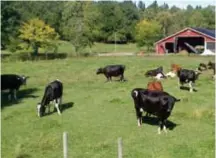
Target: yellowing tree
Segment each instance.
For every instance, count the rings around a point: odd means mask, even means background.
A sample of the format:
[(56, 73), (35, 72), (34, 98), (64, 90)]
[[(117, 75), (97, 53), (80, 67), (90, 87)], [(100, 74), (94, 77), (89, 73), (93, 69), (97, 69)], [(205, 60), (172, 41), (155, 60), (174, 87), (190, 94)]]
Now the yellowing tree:
[(135, 27), (136, 33), (135, 38), (138, 46), (147, 46), (149, 50), (149, 47), (153, 45), (155, 41), (156, 42), (159, 38), (160, 40), (161, 34), (161, 28), (160, 24), (159, 24), (155, 21), (151, 21), (143, 20), (139, 22), (136, 26), (136, 29)]
[(33, 19), (32, 19), (27, 22), (22, 24), (21, 28), (19, 30), (20, 33), (19, 38), (21, 38), (26, 44), (27, 42), (28, 47), (30, 47), (32, 48), (34, 52), (33, 52), (36, 56), (38, 53), (38, 49), (41, 48), (51, 47), (56, 45), (56, 41), (58, 40), (59, 36), (55, 31), (55, 30), (48, 25), (47, 25), (41, 20), (37, 18)]

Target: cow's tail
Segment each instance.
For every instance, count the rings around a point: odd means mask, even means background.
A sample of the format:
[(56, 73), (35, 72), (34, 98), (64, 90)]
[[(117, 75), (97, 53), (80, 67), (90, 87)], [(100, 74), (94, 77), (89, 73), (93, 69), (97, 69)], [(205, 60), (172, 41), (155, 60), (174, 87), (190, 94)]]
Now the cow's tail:
[(127, 69), (126, 68), (126, 66), (124, 65), (122, 65), (123, 70)]

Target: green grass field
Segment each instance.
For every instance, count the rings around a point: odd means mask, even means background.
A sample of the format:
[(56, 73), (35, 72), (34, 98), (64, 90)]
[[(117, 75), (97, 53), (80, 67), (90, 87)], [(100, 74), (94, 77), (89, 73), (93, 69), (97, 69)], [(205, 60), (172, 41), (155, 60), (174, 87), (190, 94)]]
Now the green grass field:
[[(5, 62), (2, 63), (2, 74), (7, 73), (11, 73), (24, 74), (30, 76), (27, 86), (22, 86), (18, 95), (19, 99), (18, 103), (9, 103), (5, 94), (2, 94), (2, 111), (1, 115), (2, 123), (2, 131), (1, 148), (2, 158), (59, 158), (63, 157), (62, 148), (62, 133), (67, 130), (68, 134), (69, 158), (117, 158), (117, 141), (118, 137), (122, 137), (123, 141), (123, 158), (213, 158), (215, 154), (214, 145), (214, 124), (214, 98), (214, 82), (211, 77), (213, 72), (209, 70), (200, 75), (199, 79), (196, 83), (196, 88), (198, 92), (191, 93), (187, 91), (178, 89), (177, 78), (164, 80), (162, 82), (165, 91), (181, 99), (181, 102), (177, 102), (169, 118), (170, 126), (167, 134), (163, 133), (159, 136), (157, 133), (158, 124), (155, 118), (149, 119), (138, 129), (137, 124), (133, 101), (130, 95), (132, 89), (138, 87), (145, 88), (150, 79), (144, 77), (145, 70), (154, 68), (163, 64), (165, 73), (170, 69), (170, 63), (176, 63), (182, 65), (184, 68), (195, 69), (200, 62), (207, 62), (214, 57), (193, 57), (172, 56), (168, 57), (94, 57), (47, 61), (31, 62), (15, 62), (11, 63)], [(60, 79), (64, 84), (64, 89), (63, 102), (64, 110), (61, 116), (56, 113), (40, 118), (36, 115), (36, 104), (41, 101), (45, 85), (55, 79)], [(128, 82), (117, 82), (105, 83), (105, 77), (102, 75), (96, 75), (96, 69), (107, 64), (117, 64), (121, 63), (126, 65), (125, 76)]]

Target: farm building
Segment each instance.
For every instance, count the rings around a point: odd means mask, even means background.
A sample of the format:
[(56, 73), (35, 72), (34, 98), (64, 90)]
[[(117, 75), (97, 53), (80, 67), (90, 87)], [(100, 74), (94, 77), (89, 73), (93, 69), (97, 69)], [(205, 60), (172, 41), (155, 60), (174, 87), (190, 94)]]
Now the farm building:
[[(204, 51), (209, 50), (207, 51), (215, 52), (215, 38), (216, 40), (215, 34), (215, 30), (211, 30), (202, 28), (186, 28), (182, 30), (160, 40), (155, 43), (155, 45), (156, 53), (160, 54), (171, 53), (176, 53), (182, 50), (185, 50), (189, 52), (197, 53), (201, 53)], [(198, 51), (199, 49), (203, 51), (201, 52)]]

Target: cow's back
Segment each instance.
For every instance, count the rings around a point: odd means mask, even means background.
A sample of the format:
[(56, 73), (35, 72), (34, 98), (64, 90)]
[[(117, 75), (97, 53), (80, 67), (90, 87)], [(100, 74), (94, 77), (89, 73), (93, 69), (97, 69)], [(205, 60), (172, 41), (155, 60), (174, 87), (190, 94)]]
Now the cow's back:
[(150, 90), (154, 90), (163, 91), (163, 87), (160, 81), (152, 81), (154, 82), (149, 82), (147, 86), (147, 89)]
[(116, 76), (117, 76), (124, 73), (125, 67), (124, 65), (109, 65), (104, 68), (104, 73), (109, 75)]
[(2, 75), (1, 76), (1, 90), (14, 89), (19, 89), (20, 85), (21, 87), (22, 81), (22, 80), (20, 76), (13, 74), (4, 74)]

